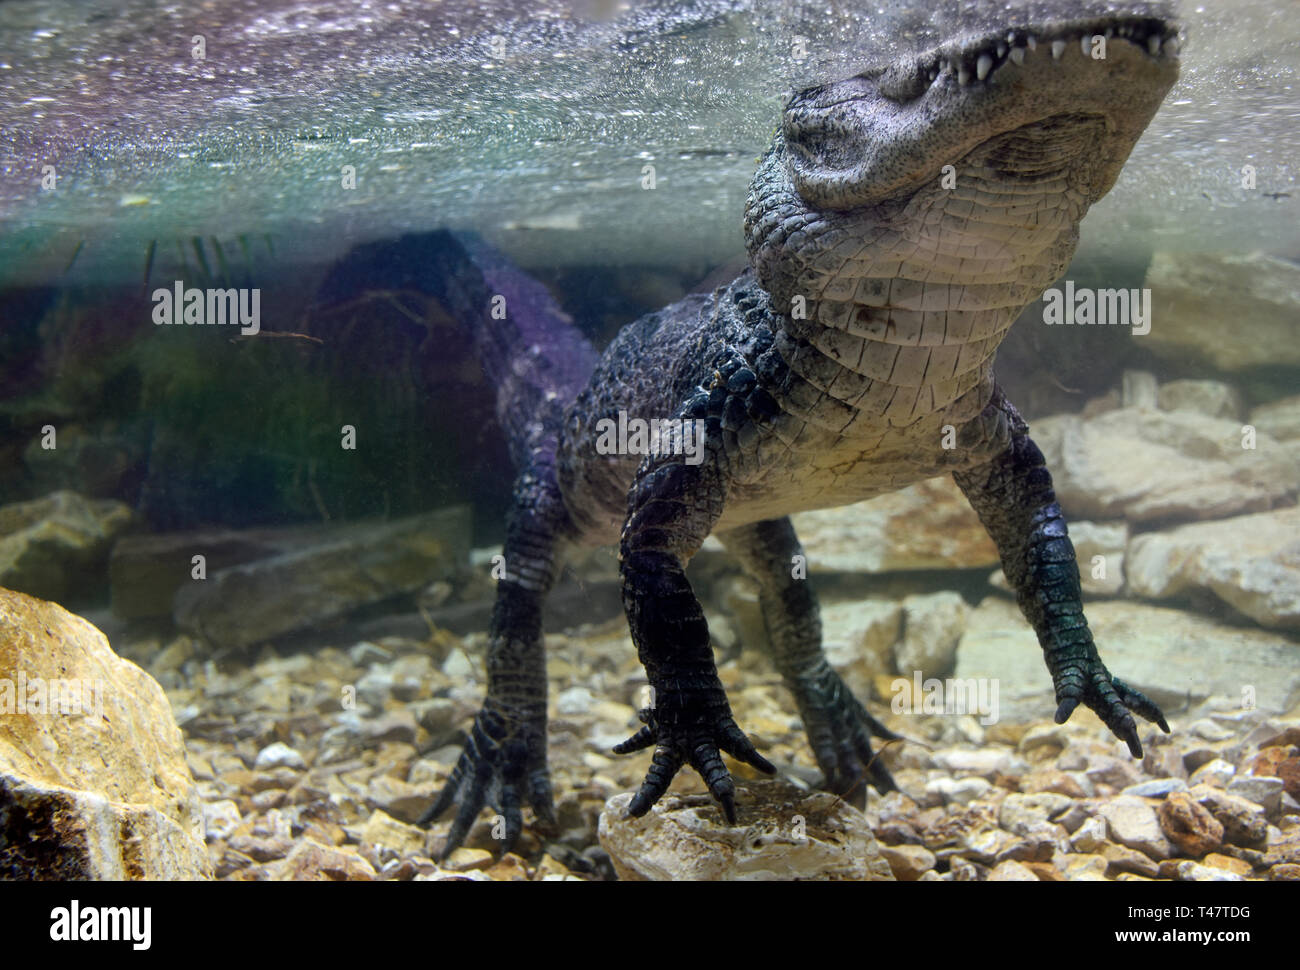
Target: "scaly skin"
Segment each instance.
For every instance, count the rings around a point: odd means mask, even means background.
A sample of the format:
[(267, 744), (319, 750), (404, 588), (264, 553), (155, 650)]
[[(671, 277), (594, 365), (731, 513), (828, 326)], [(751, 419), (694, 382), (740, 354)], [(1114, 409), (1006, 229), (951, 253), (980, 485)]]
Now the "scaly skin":
[[(684, 764), (698, 771), (730, 821), (736, 792), (720, 753), (772, 770), (735, 722), (715, 667), (704, 615), (683, 568), (713, 531), (758, 582), (776, 666), (794, 695), (829, 790), (862, 798), (864, 778), (883, 791), (894, 784), (871, 750), (870, 737), (893, 737), (850, 694), (823, 656), (815, 596), (788, 572), (800, 546), (787, 516), (796, 511), (851, 503), (951, 472), (998, 546), (1005, 572), (1042, 646), (1063, 722), (1080, 703), (1092, 708), (1137, 758), (1142, 750), (1133, 713), (1169, 730), (1157, 706), (1105, 670), (1083, 616), (1076, 559), (1040, 453), (992, 375), (996, 347), (1021, 310), (1064, 272), (1077, 242), (1079, 220), (1109, 187), (1177, 75), (1177, 29), (1157, 5), (1091, 14), (1076, 1), (1062, 14), (1027, 13), (994, 34), (959, 37), (928, 52), (794, 95), (753, 181), (744, 216), (751, 268), (714, 294), (693, 296), (631, 324), (613, 341), (581, 390), (571, 371), (541, 373), (517, 335), (530, 327), (483, 320), (490, 373), (523, 375), (500, 393), (502, 414), (531, 435), (515, 455), (523, 469), (505, 555), (508, 567), (492, 622), (487, 700), (452, 779), (423, 821), (459, 806), (445, 851), (457, 846), (485, 802), (504, 814), (507, 850), (522, 828), (520, 805), (529, 798), (543, 821), (553, 817), (545, 758), (545, 685), (539, 607), (568, 546), (619, 542), (625, 610), (655, 698), (640, 731), (615, 751), (655, 748), (651, 767), (629, 810), (646, 813)], [(682, 454), (609, 455), (598, 452), (599, 422), (630, 417), (700, 420), (707, 431), (701, 462), (691, 465)], [(502, 267), (479, 244), (465, 244), (488, 289), (501, 285)], [(572, 331), (554, 338), (547, 352), (590, 353)], [(1088, 57), (1089, 37), (1108, 34), (1105, 60)], [(535, 293), (543, 322), (559, 319), (546, 297)]]

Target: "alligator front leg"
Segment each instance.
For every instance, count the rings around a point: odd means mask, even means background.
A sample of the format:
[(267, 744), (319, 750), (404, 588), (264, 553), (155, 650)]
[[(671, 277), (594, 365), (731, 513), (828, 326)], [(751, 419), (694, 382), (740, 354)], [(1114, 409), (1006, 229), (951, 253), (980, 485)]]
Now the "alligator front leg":
[(707, 452), (702, 464), (689, 465), (679, 456), (646, 458), (629, 494), (629, 515), (621, 538), (620, 563), (624, 604), (633, 638), (652, 689), (650, 705), (640, 715), (645, 725), (635, 736), (614, 748), (620, 755), (656, 745), (651, 767), (628, 808), (631, 816), (643, 816), (664, 793), (682, 764), (690, 764), (701, 776), (730, 823), (735, 821), (734, 783), (721, 758), (722, 750), (769, 774), (775, 770), (736, 725), (714, 661), (705, 617), (682, 569), (721, 515), (725, 489), (714, 452)]
[(546, 751), (547, 710), (547, 684), (541, 620), (543, 601), (562, 565), (557, 548), (557, 535), (564, 511), (552, 476), (525, 475), (519, 481), (504, 550), (505, 576), (500, 579), (491, 624), (487, 662), (488, 692), (460, 757), (445, 787), (417, 824), (427, 827), (454, 804), (458, 807), (442, 853), (443, 859), (460, 846), (485, 803), (502, 816), (504, 824), (503, 854), (514, 847), (522, 830), (522, 803), (526, 797), (543, 824), (554, 825), (555, 815)]
[(808, 580), (794, 577), (795, 558), (804, 555), (789, 517), (756, 523), (718, 534), (718, 538), (760, 587), (760, 607), (767, 629), (772, 658), (785, 683), (795, 697), (814, 756), (825, 777), (822, 787), (864, 807), (867, 780), (883, 793), (898, 788), (886, 767), (872, 751), (871, 735), (890, 740), (899, 737), (879, 723), (856, 698), (830, 666), (824, 654), (818, 602)]
[(1006, 577), (1017, 592), (1020, 608), (1035, 630), (1053, 680), (1058, 707), (1054, 720), (1062, 724), (1081, 702), (1094, 711), (1116, 736), (1125, 741), (1134, 758), (1143, 757), (1133, 712), (1170, 732), (1160, 708), (1143, 694), (1110, 674), (1100, 659), (1082, 610), (1080, 581), (1076, 558), (1042, 453), (1028, 435), (1028, 427), (1013, 406), (998, 391), (991, 406), (1003, 413), (992, 416), (1010, 425), (1010, 446), (988, 463), (953, 475), (997, 546)]

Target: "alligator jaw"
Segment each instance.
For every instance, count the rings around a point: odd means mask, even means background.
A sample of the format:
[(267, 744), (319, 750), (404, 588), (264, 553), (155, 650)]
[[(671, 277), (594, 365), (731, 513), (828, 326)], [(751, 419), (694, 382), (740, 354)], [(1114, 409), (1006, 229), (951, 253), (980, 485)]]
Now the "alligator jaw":
[(974, 37), (960, 37), (915, 56), (907, 56), (849, 79), (802, 92), (792, 99), (784, 118), (783, 133), (793, 185), (810, 207), (841, 210), (906, 196), (990, 138), (1061, 115), (1098, 115), (1106, 120), (1106, 135), (1091, 148), (1098, 171), (1091, 174), (1090, 204), (1108, 191), (1133, 146), (1177, 76), (1181, 36), (1173, 19), (1146, 15), (1115, 15), (1084, 20), (1064, 20), (1035, 27), (1012, 27)]

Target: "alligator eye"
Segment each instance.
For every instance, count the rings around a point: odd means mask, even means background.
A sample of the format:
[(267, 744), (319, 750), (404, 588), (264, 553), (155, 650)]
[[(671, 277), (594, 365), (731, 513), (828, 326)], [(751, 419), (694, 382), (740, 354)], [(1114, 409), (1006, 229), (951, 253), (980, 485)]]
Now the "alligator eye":
[(912, 61), (907, 63), (893, 65), (881, 74), (877, 83), (880, 93), (891, 100), (902, 103), (914, 100), (923, 95), (932, 82), (931, 69), (932, 65), (917, 61)]

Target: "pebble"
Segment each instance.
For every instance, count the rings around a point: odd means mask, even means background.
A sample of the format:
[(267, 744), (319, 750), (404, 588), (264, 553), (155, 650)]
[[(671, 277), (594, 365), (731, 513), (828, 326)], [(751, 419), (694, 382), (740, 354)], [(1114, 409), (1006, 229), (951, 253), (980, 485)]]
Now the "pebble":
[(1244, 877), (1251, 876), (1254, 867), (1247, 861), (1218, 853), (1211, 853), (1202, 860), (1202, 864), (1210, 867), (1224, 869)]
[(1188, 788), (1187, 782), (1180, 778), (1161, 778), (1135, 784), (1124, 789), (1120, 794), (1142, 797), (1162, 798), (1174, 792), (1186, 792)]
[(1188, 732), (1210, 742), (1224, 741), (1233, 737), (1235, 733), (1211, 719), (1205, 718), (1195, 722), (1188, 727)]
[(1157, 863), (1140, 851), (1107, 841), (1100, 844), (1095, 851), (1107, 861), (1107, 875), (1113, 877), (1121, 873), (1130, 873), (1150, 878), (1155, 878), (1159, 870)]
[(590, 711), (594, 698), (590, 691), (584, 687), (576, 686), (562, 692), (556, 699), (556, 711), (562, 715), (582, 715)]
[(1027, 767), (1005, 749), (991, 746), (979, 749), (956, 749), (940, 752), (934, 756), (934, 762), (937, 767), (954, 773), (968, 773), (992, 780), (996, 775), (1018, 773)]
[(1157, 816), (1152, 806), (1143, 800), (1132, 796), (1119, 796), (1111, 800), (1103, 802), (1098, 806), (1098, 814), (1105, 818), (1112, 840), (1139, 851), (1158, 861), (1170, 857), (1170, 847), (1161, 830)]
[(1236, 769), (1228, 762), (1216, 757), (1195, 769), (1188, 778), (1188, 788), (1193, 787), (1199, 784), (1206, 784), (1225, 789), (1236, 773)]
[(228, 838), (242, 822), (242, 818), (236, 803), (231, 800), (227, 799), (213, 802), (204, 802), (203, 809), (206, 837), (210, 840), (223, 840)]
[(448, 655), (442, 666), (442, 670), (445, 675), (453, 680), (465, 680), (475, 678), (476, 672), (474, 666), (466, 652), (461, 649), (454, 649)]
[(1236, 846), (1250, 848), (1260, 848), (1266, 843), (1268, 832), (1267, 818), (1262, 807), (1247, 799), (1207, 785), (1199, 785), (1190, 790), (1189, 794), (1197, 800), (1200, 805), (1208, 810), (1223, 827), (1225, 841)]
[(1052, 818), (1065, 812), (1074, 804), (1068, 796), (1052, 793), (1042, 792), (1034, 794), (1024, 794), (1012, 793), (1005, 798), (1000, 809), (999, 822), (1003, 828), (1018, 834), (1025, 834), (1036, 830), (1038, 826)]
[(1094, 816), (1084, 823), (1073, 835), (1070, 840), (1070, 844), (1074, 851), (1081, 853), (1090, 853), (1098, 851), (1101, 845), (1106, 842), (1108, 833), (1105, 819), (1099, 816)]
[(255, 761), (255, 768), (262, 769), (285, 767), (301, 769), (305, 768), (306, 764), (301, 754), (296, 750), (281, 742), (276, 742), (262, 749), (257, 755)]
[(900, 881), (920, 881), (925, 873), (934, 869), (936, 858), (933, 852), (921, 845), (904, 845), (890, 846), (882, 845), (880, 849), (882, 855), (890, 865), (896, 879)]
[(1224, 827), (1211, 812), (1202, 806), (1188, 792), (1180, 791), (1172, 794), (1160, 804), (1157, 813), (1161, 829), (1175, 848), (1187, 855), (1199, 858), (1220, 847), (1224, 834)]
[(993, 786), (982, 777), (970, 777), (957, 780), (946, 778), (936, 779), (926, 784), (926, 795), (930, 798), (937, 798), (945, 803), (968, 804), (986, 795)]
[(1234, 778), (1227, 786), (1228, 793), (1242, 797), (1262, 806), (1267, 814), (1275, 815), (1281, 807), (1281, 799), (1284, 789), (1284, 783), (1280, 778), (1265, 776), (1246, 776)]
[(1224, 869), (1201, 864), (1191, 861), (1186, 861), (1178, 864), (1176, 870), (1178, 879), (1186, 881), (1209, 882), (1232, 882), (1243, 881), (1243, 877), (1237, 873)]
[(1038, 882), (1039, 878), (1034, 871), (1018, 861), (1012, 860), (1007, 860), (996, 865), (988, 875), (988, 882), (998, 881)]

